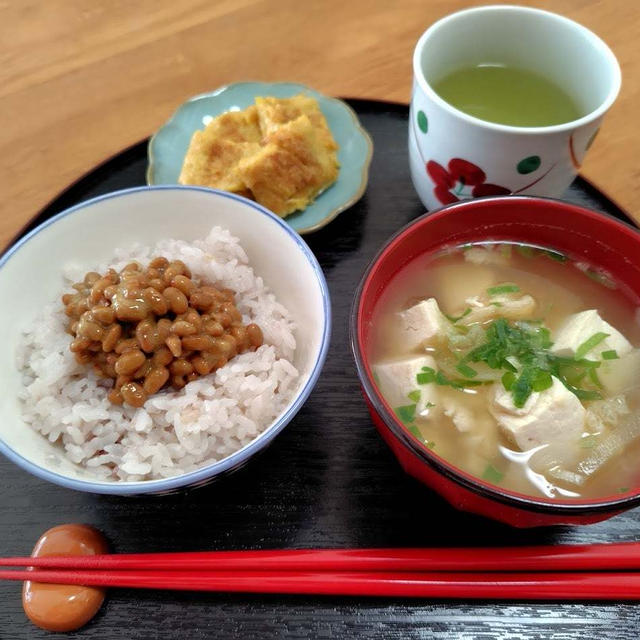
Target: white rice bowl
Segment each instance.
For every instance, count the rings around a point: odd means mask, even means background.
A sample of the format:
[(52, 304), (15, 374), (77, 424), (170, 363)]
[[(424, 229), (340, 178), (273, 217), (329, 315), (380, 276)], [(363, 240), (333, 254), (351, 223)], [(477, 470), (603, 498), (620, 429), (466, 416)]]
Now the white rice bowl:
[(106, 398), (111, 382), (97, 377), (89, 366), (78, 365), (69, 349), (70, 337), (65, 331), (68, 321), (59, 298), (72, 283), (82, 279), (89, 269), (69, 267), (64, 274), (67, 285), (25, 331), (17, 350), (17, 365), (23, 377), (23, 387), (19, 396), (23, 421), (63, 450), (67, 458), (87, 472), (97, 481), (140, 481), (166, 478), (182, 474), (223, 459), (250, 443), (279, 417), (299, 388), (299, 374), (292, 362), (296, 344), (291, 316), (254, 272), (239, 241), (223, 228), (214, 227), (206, 239), (193, 242), (162, 240), (152, 247), (136, 245), (128, 251), (118, 250), (110, 264), (96, 265), (94, 269), (103, 273), (110, 266), (118, 270), (134, 259), (145, 265), (156, 255), (183, 260), (197, 278), (236, 291), (236, 303), (245, 323), (256, 322), (264, 333), (264, 344), (254, 352), (241, 354), (217, 371), (190, 383), (181, 391), (167, 390), (150, 397), (142, 408), (114, 405)]

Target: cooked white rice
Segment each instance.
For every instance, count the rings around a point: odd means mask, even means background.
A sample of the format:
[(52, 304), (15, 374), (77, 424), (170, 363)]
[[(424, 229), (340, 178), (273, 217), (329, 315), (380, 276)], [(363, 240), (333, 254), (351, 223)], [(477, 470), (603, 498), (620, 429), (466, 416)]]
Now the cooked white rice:
[(109, 383), (97, 377), (89, 367), (78, 365), (69, 350), (70, 336), (64, 331), (67, 321), (60, 299), (71, 283), (81, 280), (89, 269), (77, 266), (64, 269), (65, 286), (26, 331), (17, 355), (18, 366), (24, 376), (24, 389), (20, 396), (24, 421), (62, 449), (71, 461), (91, 472), (95, 479), (113, 481), (141, 481), (174, 476), (222, 459), (248, 444), (278, 416), (289, 402), (298, 384), (298, 373), (291, 361), (295, 348), (294, 325), (287, 310), (280, 304), (249, 265), (247, 256), (236, 238), (224, 229), (215, 226), (206, 239), (191, 243), (166, 239), (153, 247), (135, 246), (128, 250), (117, 250), (112, 264), (95, 266), (95, 270), (103, 272), (110, 266), (118, 270), (134, 259), (146, 264), (155, 255), (184, 260), (195, 276), (236, 291), (236, 306), (242, 313), (244, 323), (255, 322), (263, 329), (264, 343), (258, 350), (238, 355), (222, 368), (189, 384), (180, 391), (165, 391), (150, 397), (142, 408), (112, 405), (107, 398)]

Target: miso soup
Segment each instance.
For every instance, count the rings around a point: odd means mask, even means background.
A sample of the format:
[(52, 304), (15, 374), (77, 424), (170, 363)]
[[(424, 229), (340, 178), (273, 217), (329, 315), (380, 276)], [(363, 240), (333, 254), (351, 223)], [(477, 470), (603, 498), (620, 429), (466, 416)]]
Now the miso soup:
[(638, 301), (607, 274), (551, 249), (505, 243), (485, 243), (453, 248), (440, 253), (421, 256), (402, 269), (391, 282), (375, 308), (370, 357), (378, 389), (407, 430), (429, 448), (456, 467), (506, 489), (533, 496), (553, 498), (598, 498), (626, 492), (640, 484), (640, 401), (637, 390), (640, 373), (640, 328), (637, 311)]

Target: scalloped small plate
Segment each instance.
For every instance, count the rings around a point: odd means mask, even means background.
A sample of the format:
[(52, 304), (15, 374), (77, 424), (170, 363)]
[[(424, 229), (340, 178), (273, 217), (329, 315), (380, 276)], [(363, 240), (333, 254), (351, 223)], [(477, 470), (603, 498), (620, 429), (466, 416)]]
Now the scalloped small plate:
[(360, 124), (355, 112), (344, 102), (338, 99), (325, 96), (303, 85), (287, 83), (244, 82), (228, 85), (213, 92), (194, 97), (181, 105), (167, 123), (156, 132), (149, 141), (147, 179), (148, 185), (177, 184), (183, 161), (193, 132), (204, 127), (214, 117), (226, 111), (243, 109), (251, 105), (257, 96), (291, 97), (301, 92), (316, 99), (339, 146), (338, 157), (340, 169), (337, 181), (321, 194), (305, 209), (284, 218), (300, 234), (310, 233), (323, 227), (340, 213), (354, 204), (361, 198), (367, 186), (369, 165), (372, 157), (373, 144), (368, 134)]

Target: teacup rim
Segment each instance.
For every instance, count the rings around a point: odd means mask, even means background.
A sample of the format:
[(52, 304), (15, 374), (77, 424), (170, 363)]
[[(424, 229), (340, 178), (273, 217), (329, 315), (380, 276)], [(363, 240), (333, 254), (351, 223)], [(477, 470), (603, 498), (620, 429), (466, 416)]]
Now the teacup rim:
[[(446, 15), (432, 24), (422, 33), (415, 46), (413, 56), (413, 77), (423, 91), (432, 101), (445, 110), (463, 121), (492, 131), (525, 135), (551, 134), (572, 131), (601, 118), (613, 104), (620, 92), (622, 81), (620, 65), (613, 51), (602, 38), (583, 25), (567, 17), (547, 10), (517, 5), (490, 5), (466, 8)], [(481, 119), (468, 114), (453, 106), (438, 95), (426, 79), (421, 64), (421, 55), (426, 42), (433, 33), (445, 24), (454, 20), (465, 14), (482, 13), (491, 11), (516, 11), (524, 13), (543, 15), (563, 23), (581, 32), (594, 44), (602, 50), (610, 65), (613, 77), (610, 90), (599, 106), (580, 118), (556, 125), (532, 127), (522, 127), (497, 123)]]

